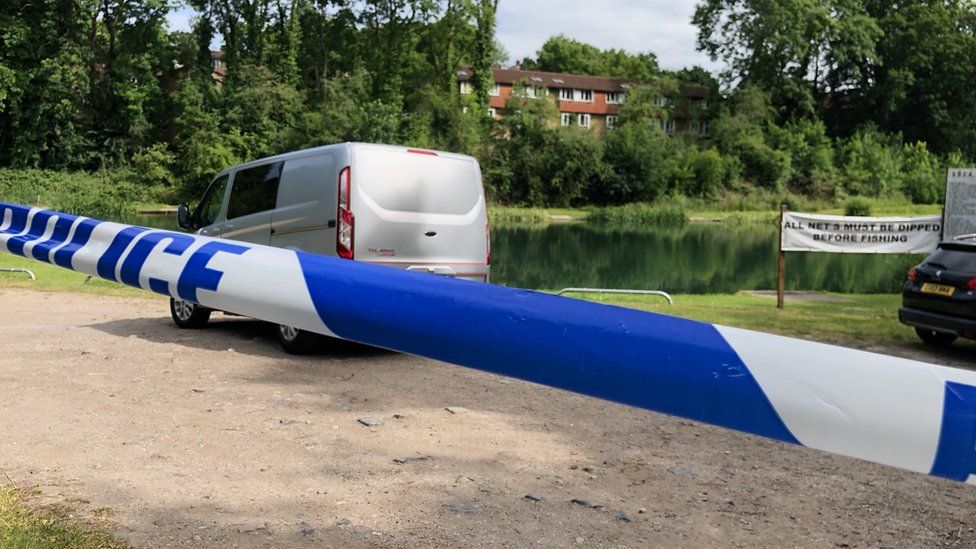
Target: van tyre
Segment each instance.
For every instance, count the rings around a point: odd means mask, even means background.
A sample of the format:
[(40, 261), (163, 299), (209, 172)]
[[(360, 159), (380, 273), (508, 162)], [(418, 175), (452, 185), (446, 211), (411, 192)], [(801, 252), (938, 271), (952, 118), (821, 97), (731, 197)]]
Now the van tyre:
[(926, 344), (933, 346), (943, 347), (951, 344), (956, 340), (958, 336), (954, 334), (916, 327), (915, 330), (920, 339)]
[(319, 345), (322, 337), (317, 334), (289, 326), (278, 324), (275, 330), (278, 340), (282, 347), (287, 353), (297, 355), (306, 354), (316, 349)]
[(212, 310), (201, 306), (189, 301), (179, 300), (174, 298), (170, 298), (170, 311), (175, 324), (180, 328), (185, 329), (198, 329), (203, 327), (208, 323)]

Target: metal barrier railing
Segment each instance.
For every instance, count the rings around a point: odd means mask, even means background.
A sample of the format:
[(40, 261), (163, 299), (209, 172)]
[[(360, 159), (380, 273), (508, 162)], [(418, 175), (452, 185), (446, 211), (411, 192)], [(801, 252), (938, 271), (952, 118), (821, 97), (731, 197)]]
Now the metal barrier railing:
[(0, 268), (0, 272), (24, 273), (28, 275), (31, 280), (36, 280), (36, 276), (32, 271), (28, 269), (18, 268)]
[(664, 297), (673, 306), (673, 299), (669, 294), (663, 291), (649, 290), (617, 289), (585, 288), (565, 288), (558, 291), (556, 295), (562, 295), (566, 293), (607, 293), (626, 294), (649, 295), (658, 295)]

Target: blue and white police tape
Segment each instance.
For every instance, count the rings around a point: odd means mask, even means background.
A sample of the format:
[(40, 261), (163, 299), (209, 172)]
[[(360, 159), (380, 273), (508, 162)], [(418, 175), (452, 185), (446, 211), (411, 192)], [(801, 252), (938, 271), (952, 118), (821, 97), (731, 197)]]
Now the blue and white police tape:
[(976, 373), (876, 354), (534, 292), (427, 275), (300, 252), (94, 220), (41, 209), (0, 203), (0, 250), (225, 311), (508, 376), (861, 459), (963, 481), (976, 480), (976, 427)]

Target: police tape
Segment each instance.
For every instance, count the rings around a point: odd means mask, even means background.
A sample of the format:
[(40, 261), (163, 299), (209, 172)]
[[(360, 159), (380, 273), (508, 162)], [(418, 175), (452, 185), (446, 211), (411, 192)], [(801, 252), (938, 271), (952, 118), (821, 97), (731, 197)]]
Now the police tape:
[(970, 483), (976, 475), (976, 373), (893, 357), (529, 291), (434, 276), (295, 251), (95, 220), (36, 208), (0, 203), (0, 250), (220, 310), (499, 374), (835, 453)]

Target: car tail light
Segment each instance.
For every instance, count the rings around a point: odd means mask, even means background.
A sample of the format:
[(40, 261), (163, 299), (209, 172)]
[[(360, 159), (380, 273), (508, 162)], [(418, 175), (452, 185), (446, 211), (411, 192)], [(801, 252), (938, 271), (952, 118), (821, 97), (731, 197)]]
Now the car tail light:
[(338, 197), (336, 247), (337, 255), (341, 258), (354, 259), (354, 231), (355, 219), (351, 209), (351, 179), (350, 168), (346, 167), (340, 172), (338, 180)]
[(972, 277), (967, 283), (967, 289), (972, 291), (976, 291), (976, 277)]
[(916, 267), (912, 266), (909, 270), (907, 276), (909, 281), (915, 282), (917, 275)]
[(490, 266), (491, 258), (491, 244), (489, 223), (490, 221), (486, 214), (485, 236), (486, 238), (486, 266)]

